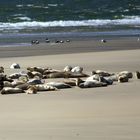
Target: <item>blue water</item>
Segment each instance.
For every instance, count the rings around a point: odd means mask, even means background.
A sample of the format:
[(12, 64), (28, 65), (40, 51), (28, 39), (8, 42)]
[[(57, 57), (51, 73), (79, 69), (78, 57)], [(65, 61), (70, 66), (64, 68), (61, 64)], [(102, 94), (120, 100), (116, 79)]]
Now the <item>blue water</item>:
[[(140, 0), (1, 0), (0, 3), (0, 43), (7, 42), (5, 38), (9, 35), (12, 37), (16, 34), (18, 38), (22, 37), (19, 34), (26, 38), (25, 33), (29, 36), (37, 34), (46, 34), (43, 36), (49, 36), (53, 35), (54, 36), (58, 33), (59, 36), (63, 36), (64, 34), (69, 36), (69, 33), (76, 36), (80, 36), (82, 32), (86, 37), (87, 35), (91, 36), (91, 31), (93, 36), (98, 35), (98, 32), (102, 34), (114, 34), (119, 35), (117, 34), (137, 35), (139, 34), (140, 26)], [(12, 42), (9, 39), (8, 42)]]

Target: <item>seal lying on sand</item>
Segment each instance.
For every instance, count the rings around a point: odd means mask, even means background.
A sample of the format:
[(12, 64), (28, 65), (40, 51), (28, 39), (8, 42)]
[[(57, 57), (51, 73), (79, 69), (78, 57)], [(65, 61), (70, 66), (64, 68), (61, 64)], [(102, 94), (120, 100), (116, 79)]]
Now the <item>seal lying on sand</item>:
[(52, 73), (63, 72), (61, 70), (53, 69), (48, 69), (44, 71), (43, 74), (44, 75), (51, 74)]
[(113, 75), (113, 74), (106, 71), (100, 70), (95, 70), (94, 72), (94, 69), (91, 73), (92, 75), (97, 74), (101, 76), (105, 77)]
[(29, 85), (27, 91), (26, 89), (26, 94), (36, 94), (37, 92), (37, 87), (34, 85)]
[(43, 76), (40, 72), (34, 71), (30, 72), (29, 70), (27, 73), (27, 74), (29, 78), (35, 78), (33, 77), (37, 76), (41, 78), (43, 78)]
[(82, 73), (83, 72), (83, 68), (79, 66), (77, 66), (73, 68), (71, 67), (73, 66), (67, 66), (62, 70), (65, 72), (69, 72), (78, 73)]
[(34, 79), (30, 79), (30, 80), (26, 82), (29, 84), (35, 85), (38, 84), (43, 84), (43, 81), (42, 80), (37, 78), (32, 78)]
[(37, 85), (29, 85), (26, 91), (26, 94), (35, 94), (39, 91), (53, 91), (58, 89), (52, 86), (50, 86), (46, 84), (39, 84)]
[(16, 87), (17, 86), (25, 83), (25, 82), (18, 80), (16, 80), (12, 82), (11, 81), (12, 87)]
[(102, 82), (104, 78), (104, 81), (107, 80), (106, 82), (110, 82), (109, 83), (112, 81), (116, 81), (121, 82), (125, 81), (125, 82), (129, 81), (127, 79), (128, 77), (128, 79), (133, 77), (133, 76), (132, 72), (126, 71), (122, 71), (118, 73), (114, 74), (115, 73), (111, 73), (101, 70), (95, 70), (97, 71), (92, 71), (92, 75), (96, 75), (96, 74), (100, 76), (101, 78), (102, 76)]
[(69, 78), (70, 74), (71, 73), (61, 72), (55, 72), (51, 73), (46, 75), (45, 74), (43, 78)]
[(83, 68), (79, 66), (75, 66), (77, 67), (72, 68), (71, 72), (78, 73), (82, 73), (83, 72)]
[(128, 78), (133, 78), (133, 76), (132, 72), (126, 71), (122, 71), (120, 72), (119, 72), (118, 76), (126, 75)]
[(22, 89), (23, 90), (27, 90), (30, 84), (31, 85), (33, 84), (25, 83), (23, 84), (18, 85), (15, 87)]
[(20, 73), (13, 73), (9, 75), (9, 78), (13, 79), (17, 79), (22, 75)]
[(4, 85), (4, 81), (14, 82), (13, 81), (13, 80), (9, 78), (5, 75), (4, 74), (0, 74), (0, 90), (3, 89)]
[(27, 73), (24, 71), (20, 71), (22, 72), (14, 73), (10, 74), (8, 77), (12, 79), (17, 79), (22, 76), (24, 76), (28, 77)]
[(36, 86), (38, 91), (52, 91), (57, 90), (57, 88), (53, 86), (49, 85), (46, 83), (44, 84), (39, 84), (34, 86)]
[(20, 69), (20, 65), (16, 63), (14, 63), (9, 67), (12, 69)]
[(70, 72), (72, 70), (72, 66), (67, 66), (62, 70), (65, 72)]
[(73, 78), (84, 77), (88, 77), (88, 75), (83, 73), (79, 73), (67, 72), (53, 72), (55, 73), (51, 73), (44, 76), (44, 78)]
[(11, 94), (20, 93), (24, 93), (24, 91), (22, 89), (18, 88), (9, 87), (5, 87), (1, 90), (1, 94)]
[(50, 82), (46, 84), (49, 86), (50, 86), (54, 87), (58, 89), (71, 88), (71, 86), (62, 82)]
[(88, 81), (84, 81), (79, 78), (77, 78), (76, 85), (81, 88), (90, 88), (99, 87), (103, 87), (107, 86), (107, 84), (102, 82), (100, 82), (96, 80)]
[(94, 80), (105, 83), (108, 85), (112, 85), (113, 84), (113, 80), (110, 78), (101, 76), (97, 74), (93, 75), (87, 78), (86, 81), (90, 81)]
[(72, 86), (76, 86), (76, 79), (71, 79), (67, 78), (69, 79), (64, 79), (63, 81), (64, 83), (69, 85)]
[(50, 70), (52, 68), (48, 68), (36, 67), (27, 67), (27, 70), (31, 72), (36, 71), (37, 72), (41, 72), (39, 73), (43, 74), (45, 70)]
[(4, 67), (1, 66), (0, 69), (0, 73), (4, 73)]
[(11, 82), (7, 81), (3, 81), (4, 85), (3, 87), (14, 87)]
[(118, 76), (118, 82), (122, 83), (127, 82), (128, 82), (129, 79), (127, 75), (123, 74), (125, 75), (122, 75)]

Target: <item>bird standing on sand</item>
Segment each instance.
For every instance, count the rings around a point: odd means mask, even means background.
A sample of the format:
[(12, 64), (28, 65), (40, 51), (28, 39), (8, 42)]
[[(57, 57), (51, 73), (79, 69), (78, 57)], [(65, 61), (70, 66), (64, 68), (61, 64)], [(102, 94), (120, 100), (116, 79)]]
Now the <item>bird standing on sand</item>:
[(107, 41), (104, 39), (101, 40), (102, 43), (106, 43)]
[(139, 79), (140, 79), (140, 72), (139, 71), (136, 71), (135, 75), (136, 73), (136, 78)]
[(46, 43), (50, 43), (50, 41), (47, 37), (45, 41)]

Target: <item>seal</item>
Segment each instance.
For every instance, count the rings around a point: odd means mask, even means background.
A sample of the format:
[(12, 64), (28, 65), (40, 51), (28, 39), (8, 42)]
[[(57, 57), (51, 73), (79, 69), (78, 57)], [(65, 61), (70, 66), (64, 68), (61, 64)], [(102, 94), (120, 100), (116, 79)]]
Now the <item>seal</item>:
[(24, 90), (21, 89), (16, 87), (15, 88), (11, 87), (5, 87), (1, 90), (1, 94), (13, 94), (20, 93), (24, 93)]
[(46, 84), (49, 86), (50, 86), (54, 87), (58, 89), (71, 88), (71, 86), (62, 82), (50, 82)]
[(4, 67), (1, 66), (0, 69), (0, 73), (4, 73)]
[(37, 92), (37, 87), (34, 85), (29, 85), (26, 91), (26, 94), (36, 94)]
[(8, 75), (0, 74), (0, 89), (1, 91), (4, 87), (4, 81), (12, 82), (14, 81), (6, 76)]
[(76, 85), (81, 88), (90, 88), (99, 87), (103, 87), (107, 86), (107, 84), (96, 80), (88, 81), (83, 81), (82, 79), (78, 78), (77, 77)]

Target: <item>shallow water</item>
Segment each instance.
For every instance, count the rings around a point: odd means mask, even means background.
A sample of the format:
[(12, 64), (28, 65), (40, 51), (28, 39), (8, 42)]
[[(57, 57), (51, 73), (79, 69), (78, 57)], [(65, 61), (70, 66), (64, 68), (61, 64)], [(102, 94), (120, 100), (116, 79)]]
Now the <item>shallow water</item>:
[(22, 1), (16, 0), (5, 0), (0, 2), (0, 46), (4, 46), (8, 45), (15, 46), (20, 45), (18, 46), (23, 46), (26, 44), (30, 45), (31, 40), (38, 40), (44, 42), (46, 37), (54, 41), (57, 39), (69, 39), (76, 40), (74, 39), (93, 38), (103, 38), (107, 36), (139, 36), (140, 30), (140, 1), (138, 0), (89, 0), (91, 1), (83, 0), (38, 0), (26, 0)]
[(109, 31), (87, 32), (56, 32), (32, 33), (19, 33), (1, 34), (0, 37), (0, 47), (6, 47), (7, 45), (12, 47), (17, 46), (30, 46), (31, 44), (31, 40), (39, 40), (41, 44), (42, 43), (45, 43), (45, 39), (48, 38), (49, 38), (52, 43), (56, 41), (57, 40), (62, 40), (67, 41), (65, 40), (70, 39), (72, 41), (77, 40), (81, 40), (96, 39), (100, 40), (104, 38), (109, 39), (113, 38), (113, 37), (117, 38), (122, 37), (130, 37), (128, 36), (136, 37), (140, 37), (140, 30), (118, 30), (114, 31)]

